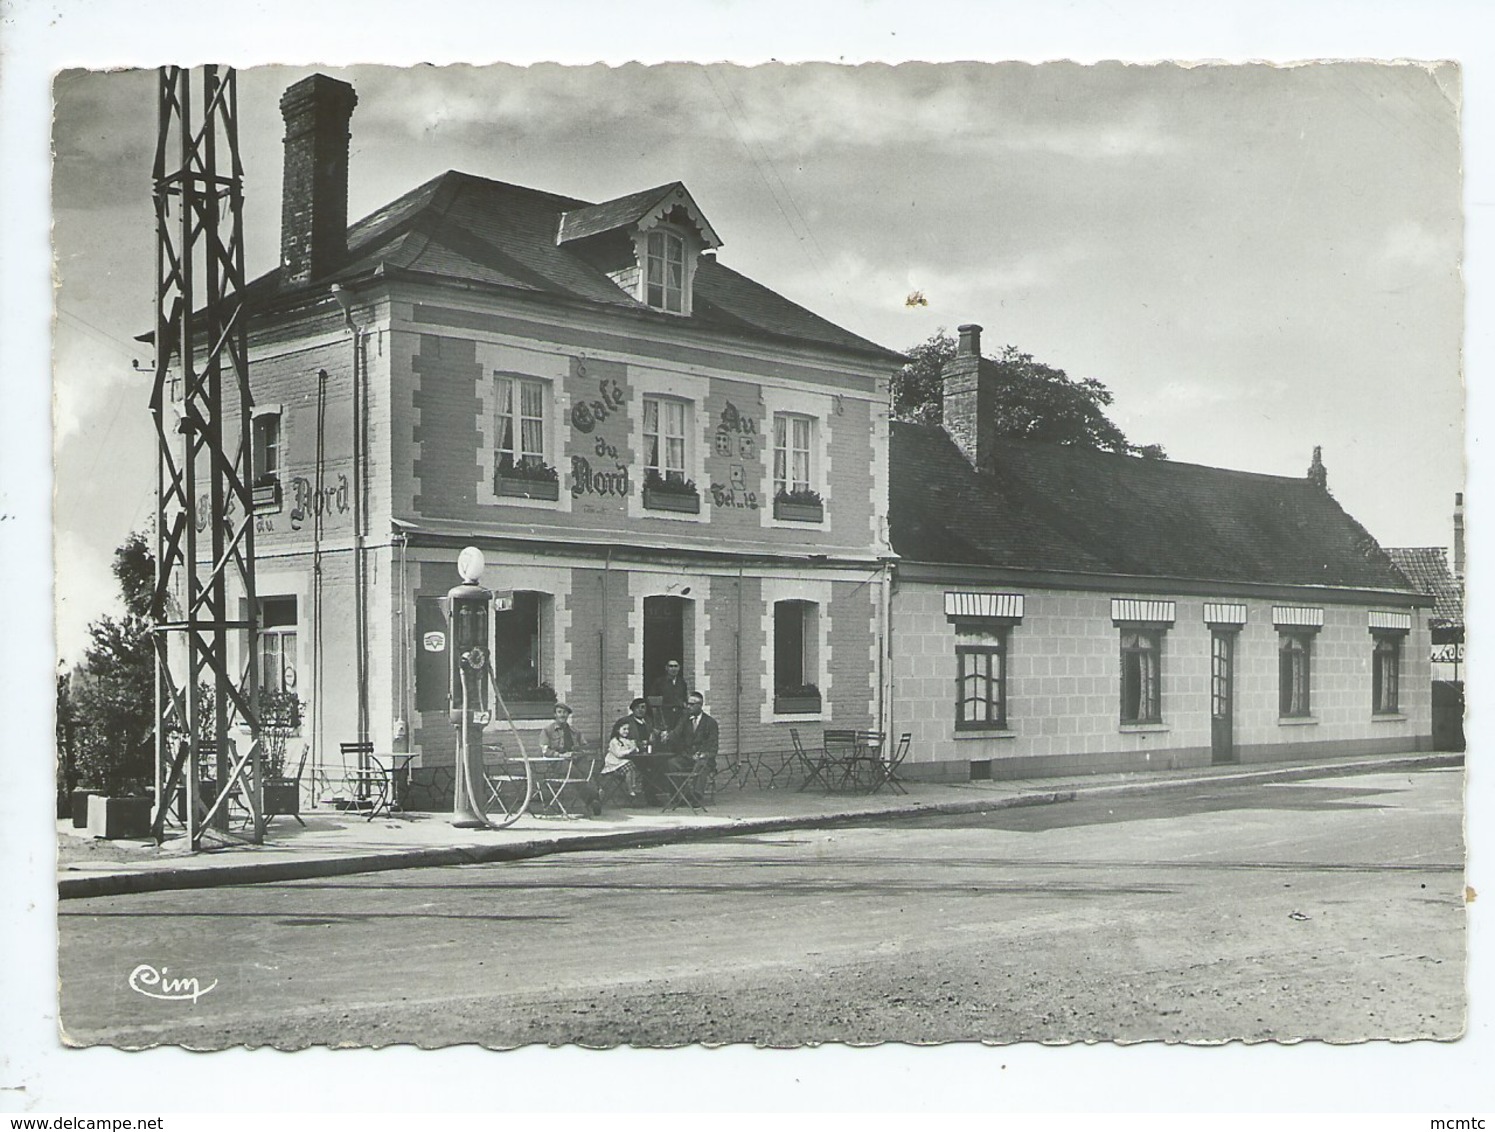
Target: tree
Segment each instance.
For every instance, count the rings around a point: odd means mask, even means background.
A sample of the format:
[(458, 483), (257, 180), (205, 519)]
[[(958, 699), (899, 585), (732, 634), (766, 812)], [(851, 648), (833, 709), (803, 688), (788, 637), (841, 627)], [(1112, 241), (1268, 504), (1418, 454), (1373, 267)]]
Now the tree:
[(65, 712), (71, 722), (73, 753), (78, 775), (89, 787), (112, 795), (144, 788), (154, 776), (155, 661), (150, 635), (149, 607), (154, 585), (154, 561), (143, 534), (135, 532), (116, 550), (113, 568), (127, 610), (121, 618), (105, 615), (89, 624), (91, 642), (80, 665), (65, 685), (59, 681), (59, 720)]
[[(1166, 454), (1160, 445), (1134, 445), (1104, 412), (1114, 399), (1108, 387), (1094, 378), (1074, 380), (1062, 370), (1047, 365), (1007, 344), (997, 357), (983, 360), (996, 372), (996, 423), (999, 434), (1053, 443), (1165, 460)], [(956, 341), (941, 328), (930, 339), (905, 351), (912, 360), (895, 377), (892, 384), (892, 414), (897, 419), (933, 425), (941, 421), (943, 371), (956, 354)]]

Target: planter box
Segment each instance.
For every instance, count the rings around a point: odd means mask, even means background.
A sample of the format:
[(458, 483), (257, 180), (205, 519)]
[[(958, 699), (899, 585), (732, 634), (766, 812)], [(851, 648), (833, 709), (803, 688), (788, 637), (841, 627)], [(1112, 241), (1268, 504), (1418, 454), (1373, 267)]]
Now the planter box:
[(510, 477), (498, 474), (495, 479), (497, 495), (510, 497), (554, 501), (559, 499), (559, 481), (542, 481)]
[(272, 511), (281, 509), (281, 483), (277, 480), (256, 485), (252, 489), (252, 503), (255, 511)]
[(92, 795), (92, 791), (77, 789), (70, 794), (72, 824), (74, 828), (81, 829), (88, 827), (89, 799)]
[(794, 502), (774, 499), (774, 519), (811, 523), (823, 523), (823, 503)]
[(819, 696), (776, 696), (774, 698), (774, 713), (779, 714), (816, 714), (822, 710), (822, 702)]
[(300, 816), (300, 792), (299, 783), (296, 779), (284, 778), (270, 778), (265, 781), (262, 789), (264, 817), (283, 816)]
[(91, 837), (109, 839), (144, 838), (150, 835), (151, 810), (152, 800), (148, 797), (135, 797), (115, 798), (93, 795), (89, 797), (87, 829)]
[(700, 496), (696, 494), (655, 489), (646, 486), (643, 490), (643, 504), (646, 509), (661, 510), (689, 514), (700, 514)]
[(512, 718), (516, 720), (529, 720), (544, 719), (549, 720), (553, 715), (556, 701), (519, 701), (505, 700)]

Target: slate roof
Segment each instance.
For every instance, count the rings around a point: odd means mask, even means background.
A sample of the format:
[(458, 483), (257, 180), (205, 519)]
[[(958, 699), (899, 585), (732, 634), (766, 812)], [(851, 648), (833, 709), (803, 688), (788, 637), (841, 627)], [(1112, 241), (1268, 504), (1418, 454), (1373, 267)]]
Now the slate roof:
[[(571, 243), (557, 244), (562, 214), (581, 212), (586, 223), (615, 227), (619, 217), (631, 211), (641, 214), (675, 183), (595, 206), (589, 202), (450, 170), (416, 188), (352, 225), (348, 233), (349, 254), (344, 266), (330, 276), (307, 284), (303, 290), (324, 292), (330, 282), (367, 276), (379, 268), (629, 310), (667, 325), (679, 325), (682, 317), (654, 311), (622, 290)], [(901, 355), (843, 329), (708, 257), (702, 256), (695, 274), (693, 312), (684, 323), (710, 332), (789, 341), (867, 354), (895, 366), (904, 360)], [(294, 293), (281, 286), (279, 268), (251, 283), (246, 296), (252, 308)]]
[(1433, 595), (1435, 603), (1429, 617), (1429, 626), (1433, 628), (1463, 627), (1462, 587), (1450, 570), (1446, 548), (1439, 547), (1415, 547), (1411, 548), (1387, 548), (1387, 552), (1396, 566), (1416, 590)]
[(1232, 582), (1401, 590), (1411, 588), (1383, 549), (1331, 496), (1304, 479), (1270, 476), (1162, 460), (1150, 460), (1018, 439), (1004, 439), (989, 471), (976, 472), (941, 427), (894, 421), (890, 431), (890, 529), (893, 548), (904, 560), (925, 563)]

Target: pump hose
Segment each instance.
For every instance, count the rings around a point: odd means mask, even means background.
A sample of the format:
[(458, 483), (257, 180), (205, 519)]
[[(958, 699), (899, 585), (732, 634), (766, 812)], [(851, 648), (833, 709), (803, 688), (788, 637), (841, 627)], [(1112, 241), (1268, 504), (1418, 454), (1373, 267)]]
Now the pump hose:
[[(501, 710), (512, 734), (525, 770), (525, 790), (523, 800), (512, 812), (496, 823), (489, 821), (495, 828), (504, 828), (511, 825), (527, 812), (534, 791), (533, 771), (522, 735), (514, 721), (498, 687), (496, 677), (490, 665), (485, 667), (493, 693), (495, 701)], [(476, 806), (477, 812), (486, 814), (483, 808)], [(466, 695), (466, 686), (464, 680), (464, 699)], [(469, 790), (473, 786), (469, 782)]]
[(472, 776), (469, 772), (472, 765), (468, 748), (470, 732), (466, 721), (469, 719), (467, 682), (464, 676), (461, 681), (462, 689), (462, 716), (463, 722), (459, 732), (461, 745), (459, 756), (462, 760), (462, 771), (461, 778), (467, 797), (467, 802), (471, 811), (483, 820), (486, 828), (499, 828), (488, 821), (485, 808), (480, 802)]

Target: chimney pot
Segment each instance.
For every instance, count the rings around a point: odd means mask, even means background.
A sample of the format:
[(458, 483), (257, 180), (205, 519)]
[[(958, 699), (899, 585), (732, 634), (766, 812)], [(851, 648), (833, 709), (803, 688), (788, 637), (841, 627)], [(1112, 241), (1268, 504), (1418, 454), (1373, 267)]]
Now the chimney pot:
[(358, 100), (352, 86), (323, 74), (314, 74), (287, 88), (279, 103), (285, 125), (282, 206), (282, 265), (286, 284), (301, 284), (332, 272), (346, 259), (349, 120)]
[(977, 469), (989, 466), (996, 451), (995, 374), (981, 356), (980, 336), (983, 328), (974, 323), (958, 326), (959, 338), (956, 356), (947, 363), (942, 378), (942, 423), (946, 432)]
[(1462, 581), (1464, 577), (1465, 567), (1465, 538), (1463, 492), (1456, 493), (1453, 520), (1453, 572), (1456, 579)]
[(976, 324), (965, 324), (958, 327), (959, 337), (957, 351), (959, 355), (970, 355), (979, 356), (981, 352), (981, 336), (983, 328)]

